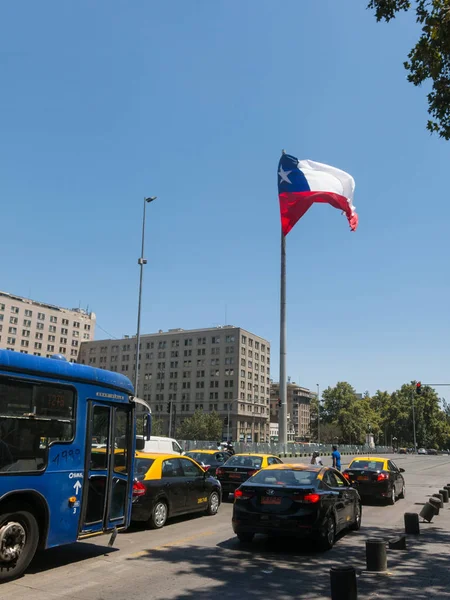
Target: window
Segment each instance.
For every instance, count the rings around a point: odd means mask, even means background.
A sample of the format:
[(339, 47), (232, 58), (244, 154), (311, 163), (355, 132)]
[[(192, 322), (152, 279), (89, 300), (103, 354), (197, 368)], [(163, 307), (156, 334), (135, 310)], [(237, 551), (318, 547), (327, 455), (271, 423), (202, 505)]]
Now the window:
[(235, 339), (234, 335), (227, 335), (225, 339), (226, 342), (229, 343), (234, 342), (235, 340)]
[(205, 366), (205, 359), (199, 359), (201, 360), (197, 360), (197, 367), (200, 367)]
[(225, 387), (230, 387), (228, 388), (234, 387), (234, 380), (225, 380)]
[(205, 377), (205, 371), (203, 370), (198, 370), (196, 374), (196, 375), (198, 378), (203, 377)]
[(184, 389), (190, 389), (191, 385), (191, 383), (189, 382), (183, 382), (182, 387)]
[(214, 344), (219, 344), (220, 342), (220, 336), (213, 336), (211, 341), (213, 345)]
[(179, 347), (179, 340), (172, 340), (171, 342), (171, 346), (172, 348)]
[(187, 346), (192, 346), (192, 338), (188, 338), (190, 339), (185, 339), (184, 341), (184, 345)]
[(200, 349), (198, 349), (197, 352), (197, 356), (205, 356), (206, 354), (206, 349), (204, 348)]
[(160, 359), (164, 359), (166, 358), (166, 354), (165, 351), (162, 351), (158, 352), (158, 358)]
[(192, 356), (192, 350), (184, 350), (184, 357), (187, 357)]
[(210, 392), (209, 397), (210, 400), (217, 399), (218, 399), (218, 392)]
[(61, 334), (64, 335), (68, 335), (68, 329), (66, 328), (61, 328)]
[(200, 345), (205, 345), (206, 343), (206, 337), (200, 337), (198, 338), (197, 339), (197, 344)]
[(63, 320), (62, 318), (62, 325), (68, 326), (69, 324), (69, 320), (64, 318)]
[(0, 304), (0, 310), (3, 311), (5, 310), (5, 304), (1, 303)]
[(79, 343), (77, 340), (72, 340), (72, 346), (74, 347), (78, 347)]
[(226, 354), (230, 354), (234, 353), (234, 346), (227, 346), (226, 349)]
[(216, 348), (212, 348), (211, 350), (211, 354), (214, 355), (219, 355), (220, 353), (220, 348), (218, 347)]
[(214, 359), (211, 359), (210, 363), (212, 366), (217, 365), (217, 367), (220, 363), (220, 360), (218, 358), (216, 359), (212, 358)]
[(249, 360), (248, 363), (248, 368), (253, 368), (253, 362)]
[(21, 342), (21, 346), (24, 347), (29, 347), (29, 341), (27, 340), (22, 340)]
[(196, 383), (196, 387), (197, 389), (201, 389), (204, 388), (205, 384), (205, 382), (203, 381), (197, 381)]
[(19, 307), (12, 306), (11, 309), (11, 313), (16, 314), (20, 313), (19, 312)]
[(57, 317), (52, 315), (50, 317), (50, 322), (53, 323), (57, 323)]
[(225, 358), (225, 363), (226, 365), (230, 365), (234, 364), (234, 357), (227, 357), (229, 358)]
[(80, 327), (80, 322), (74, 321), (73, 323), (73, 327), (77, 329), (81, 328)]
[(170, 355), (172, 358), (180, 356), (179, 355), (179, 351), (171, 351), (171, 354)]
[(183, 477), (184, 473), (180, 461), (180, 459), (176, 458), (167, 459), (163, 461), (162, 472), (162, 478), (164, 479), (166, 478)]
[(38, 312), (37, 317), (38, 320), (45, 320), (45, 314), (43, 313)]
[(253, 358), (253, 352), (254, 351), (250, 350), (248, 352), (248, 358)]
[(23, 326), (26, 327), (31, 327), (31, 320), (28, 319), (24, 319), (23, 322)]
[(10, 323), (13, 324), (17, 324), (18, 322), (18, 318), (16, 317), (10, 317)]
[(60, 343), (65, 344), (67, 344), (67, 338), (61, 337), (60, 339)]
[(219, 382), (217, 381), (210, 381), (210, 388), (218, 388), (219, 386)]
[(196, 400), (203, 400), (204, 398), (204, 392), (196, 392)]
[[(67, 441), (73, 439), (74, 413), (74, 392), (70, 389), (57, 386), (26, 384), (22, 382), (16, 382), (0, 377), (0, 421), (3, 431), (2, 440), (4, 444), (2, 451), (2, 463), (0, 472), (20, 472), (41, 471), (45, 469), (47, 465), (49, 443), (56, 441)], [(33, 414), (33, 419), (23, 418), (23, 414)]]
[(50, 325), (49, 328), (49, 332), (54, 333), (56, 332), (56, 327), (54, 325)]
[(22, 336), (25, 337), (30, 337), (31, 334), (29, 330), (22, 330)]
[(84, 330), (86, 331), (90, 331), (91, 327), (91, 325), (89, 324), (84, 324)]
[(56, 339), (54, 335), (48, 335), (48, 341), (53, 342), (55, 342), (55, 338)]
[(9, 327), (8, 332), (8, 333), (15, 334), (13, 335), (17, 334), (17, 328), (15, 327)]
[(248, 346), (252, 347), (253, 345), (253, 341), (250, 337), (248, 340)]

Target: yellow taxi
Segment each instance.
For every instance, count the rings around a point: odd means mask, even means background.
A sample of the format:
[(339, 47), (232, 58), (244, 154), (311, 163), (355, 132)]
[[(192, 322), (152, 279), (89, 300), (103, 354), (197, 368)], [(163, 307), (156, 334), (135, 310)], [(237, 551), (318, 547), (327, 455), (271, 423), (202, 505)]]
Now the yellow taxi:
[(229, 494), (234, 492), (239, 486), (258, 471), (263, 468), (273, 465), (282, 464), (281, 459), (276, 456), (269, 454), (246, 453), (232, 455), (222, 466), (216, 469), (216, 476), (222, 486), (223, 497), (225, 501)]
[(169, 454), (135, 452), (135, 481), (133, 487), (132, 521), (144, 522), (151, 528), (158, 529), (164, 526), (168, 518), (183, 514), (200, 512), (204, 512), (209, 515), (215, 515), (218, 511), (221, 500), (221, 487), (219, 482), (211, 476), (189, 457)]
[(230, 453), (222, 450), (212, 449), (198, 449), (196, 450), (187, 451), (183, 454), (194, 460), (210, 473), (210, 475), (215, 476), (217, 468), (223, 465), (230, 457)]
[(357, 457), (352, 460), (347, 468), (343, 472), (344, 476), (359, 493), (361, 499), (384, 499), (389, 504), (394, 505), (397, 498), (404, 498), (406, 493), (405, 482), (402, 474), (406, 470), (397, 466), (394, 461), (385, 457), (380, 457), (370, 456), (368, 457)]

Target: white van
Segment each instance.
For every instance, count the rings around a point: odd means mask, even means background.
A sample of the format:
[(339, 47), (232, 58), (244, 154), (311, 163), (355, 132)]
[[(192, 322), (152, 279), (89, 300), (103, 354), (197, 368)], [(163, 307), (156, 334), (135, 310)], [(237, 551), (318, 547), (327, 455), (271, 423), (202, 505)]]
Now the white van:
[(180, 445), (175, 439), (166, 437), (151, 436), (149, 440), (144, 440), (143, 436), (137, 436), (136, 441), (136, 449), (140, 451), (150, 453), (154, 452), (172, 454), (182, 454), (183, 451)]

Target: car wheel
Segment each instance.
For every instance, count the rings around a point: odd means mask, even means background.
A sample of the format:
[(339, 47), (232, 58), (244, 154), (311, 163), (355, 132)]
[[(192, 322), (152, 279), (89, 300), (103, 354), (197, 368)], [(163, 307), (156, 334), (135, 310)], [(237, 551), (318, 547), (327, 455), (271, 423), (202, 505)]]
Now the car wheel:
[(399, 495), (399, 499), (404, 499), (406, 495), (406, 491), (405, 484), (403, 484), (401, 493)]
[(388, 504), (391, 505), (395, 505), (396, 500), (395, 487), (396, 486), (392, 486), (391, 494), (388, 500)]
[(218, 491), (214, 491), (210, 494), (208, 502), (208, 507), (206, 511), (208, 515), (216, 515), (218, 511), (220, 503), (220, 499)]
[(243, 532), (241, 533), (237, 533), (237, 536), (240, 542), (243, 543), (251, 543), (254, 537), (254, 533), (247, 532)]
[(334, 546), (336, 534), (336, 529), (335, 520), (333, 516), (329, 516), (326, 520), (322, 528), (318, 542), (318, 546), (320, 550), (325, 551), (330, 550)]
[[(5, 556), (6, 560), (2, 560), (0, 564), (0, 581), (4, 581), (14, 579), (22, 575), (30, 563), (34, 556), (39, 542), (39, 528), (36, 520), (33, 514), (25, 510), (19, 510), (14, 511), (11, 507), (11, 512), (5, 512), (0, 518), (0, 531), (2, 535), (2, 552)], [(10, 507), (5, 507), (7, 511)]]
[(149, 526), (153, 529), (157, 529), (162, 528), (165, 524), (167, 520), (168, 514), (168, 507), (165, 501), (160, 500), (156, 503), (152, 511), (151, 517), (148, 522)]
[(360, 502), (357, 502), (355, 506), (355, 516), (354, 521), (350, 528), (353, 531), (357, 531), (359, 530), (361, 526), (362, 514), (362, 507)]

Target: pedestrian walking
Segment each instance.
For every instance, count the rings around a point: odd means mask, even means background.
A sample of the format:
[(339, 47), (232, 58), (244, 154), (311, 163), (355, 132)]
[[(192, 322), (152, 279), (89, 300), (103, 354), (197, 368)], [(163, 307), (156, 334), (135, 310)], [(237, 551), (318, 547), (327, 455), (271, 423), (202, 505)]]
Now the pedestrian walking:
[(318, 451), (314, 451), (311, 458), (311, 465), (314, 465), (323, 466), (323, 462)]
[(332, 453), (333, 467), (339, 471), (341, 470), (341, 455), (336, 445), (335, 444), (332, 448)]

